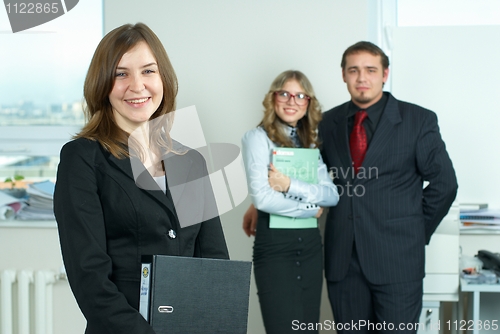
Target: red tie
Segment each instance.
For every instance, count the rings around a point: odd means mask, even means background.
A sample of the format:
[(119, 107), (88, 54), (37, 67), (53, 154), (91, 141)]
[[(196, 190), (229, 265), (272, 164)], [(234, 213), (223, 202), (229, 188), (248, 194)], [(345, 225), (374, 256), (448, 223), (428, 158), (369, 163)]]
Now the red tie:
[(350, 135), (350, 150), (353, 163), (353, 167), (357, 175), (365, 156), (367, 149), (367, 138), (365, 129), (362, 124), (362, 123), (368, 115), (365, 110), (360, 110), (355, 114), (354, 125), (352, 131)]

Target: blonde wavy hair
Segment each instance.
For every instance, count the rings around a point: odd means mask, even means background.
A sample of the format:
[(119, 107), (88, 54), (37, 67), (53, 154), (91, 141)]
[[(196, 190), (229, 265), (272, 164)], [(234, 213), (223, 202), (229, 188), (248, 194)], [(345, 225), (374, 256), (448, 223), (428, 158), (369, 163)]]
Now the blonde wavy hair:
[(322, 118), (321, 106), (315, 95), (314, 90), (309, 80), (302, 72), (294, 70), (289, 70), (278, 75), (271, 85), (269, 91), (266, 95), (262, 103), (265, 109), (264, 116), (259, 125), (263, 127), (271, 141), (277, 145), (283, 147), (294, 147), (293, 143), (286, 132), (282, 121), (276, 114), (274, 106), (275, 104), (275, 92), (282, 90), (283, 86), (290, 80), (295, 80), (299, 83), (303, 90), (310, 98), (306, 113), (304, 117), (297, 122), (297, 133), (301, 144), (303, 148), (318, 147), (317, 129), (318, 125)]

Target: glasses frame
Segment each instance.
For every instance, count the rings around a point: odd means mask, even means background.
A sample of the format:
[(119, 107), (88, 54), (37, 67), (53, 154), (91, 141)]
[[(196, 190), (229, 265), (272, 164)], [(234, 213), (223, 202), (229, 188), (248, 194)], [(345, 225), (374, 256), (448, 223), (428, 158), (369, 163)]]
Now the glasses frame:
[[(282, 90), (274, 92), (274, 95), (276, 95), (276, 99), (278, 99), (278, 94), (283, 92), (287, 92), (285, 93), (289, 94), (289, 98), (281, 103), (288, 103), (292, 97), (294, 98), (294, 102), (299, 106), (304, 106), (308, 104), (311, 99), (311, 97), (303, 93), (299, 93), (302, 94), (304, 94), (306, 98), (305, 101), (307, 102), (304, 104), (299, 104), (297, 101), (296, 96), (298, 95), (294, 94), (293, 94), (285, 90)], [(280, 102), (282, 101), (277, 101)]]

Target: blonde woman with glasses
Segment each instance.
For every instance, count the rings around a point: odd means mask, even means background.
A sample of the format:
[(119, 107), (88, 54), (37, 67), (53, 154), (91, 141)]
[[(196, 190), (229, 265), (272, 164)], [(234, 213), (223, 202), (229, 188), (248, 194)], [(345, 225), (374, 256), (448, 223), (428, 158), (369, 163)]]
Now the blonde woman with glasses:
[(323, 266), (322, 243), (318, 226), (306, 228), (270, 228), (270, 214), (299, 218), (320, 217), (324, 207), (337, 205), (339, 196), (336, 188), (328, 174), (329, 173), (318, 152), (317, 184), (309, 183), (282, 174), (272, 163), (272, 150), (278, 147), (303, 148), (318, 148), (317, 126), (321, 118), (320, 106), (311, 84), (305, 75), (299, 71), (288, 70), (282, 73), (274, 80), (264, 99), (264, 115), (259, 125), (245, 134), (242, 139), (242, 148), (249, 189), (253, 203), (246, 215), (256, 214), (258, 219), (252, 220), (244, 219), (243, 229), (248, 236), (254, 235), (255, 239), (253, 252), (254, 270), (260, 305), (266, 332), (279, 334), (294, 333), (307, 324), (319, 322)]

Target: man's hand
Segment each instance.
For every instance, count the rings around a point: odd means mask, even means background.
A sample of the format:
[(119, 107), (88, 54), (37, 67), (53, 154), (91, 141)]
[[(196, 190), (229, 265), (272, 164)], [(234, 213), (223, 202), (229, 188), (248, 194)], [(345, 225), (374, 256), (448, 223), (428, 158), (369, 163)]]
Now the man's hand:
[(315, 214), (315, 218), (320, 218), (321, 214), (322, 216), (323, 211), (323, 207), (320, 207), (316, 215)]
[(270, 168), (268, 172), (268, 181), (271, 188), (276, 191), (281, 192), (288, 192), (289, 187), (291, 182), (289, 177), (285, 175), (278, 171), (272, 163), (271, 162), (270, 167)]
[(243, 219), (243, 223), (242, 226), (245, 233), (248, 237), (253, 236), (255, 236), (256, 232), (257, 220), (258, 216), (257, 211), (253, 204), (251, 204), (244, 215)]

